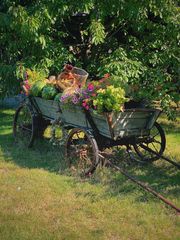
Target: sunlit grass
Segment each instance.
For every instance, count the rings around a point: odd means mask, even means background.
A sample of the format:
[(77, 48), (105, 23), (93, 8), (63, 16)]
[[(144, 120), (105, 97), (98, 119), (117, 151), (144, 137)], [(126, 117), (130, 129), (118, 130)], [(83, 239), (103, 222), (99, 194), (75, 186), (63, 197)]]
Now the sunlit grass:
[[(53, 146), (47, 141), (43, 140), (35, 142), (35, 146), (30, 150), (23, 146), (18, 146), (14, 144), (12, 134), (12, 128), (13, 110), (1, 110), (0, 119), (1, 119), (0, 128), (0, 239), (5, 240), (21, 240), (41, 239), (45, 240), (76, 239), (105, 239), (110, 240), (118, 239), (122, 240), (133, 239), (172, 240), (179, 239), (179, 220), (174, 211), (166, 206), (151, 195), (142, 190), (119, 173), (107, 168), (102, 169), (98, 168), (93, 177), (89, 179), (72, 178), (64, 174), (59, 174), (59, 167), (63, 171), (65, 167), (63, 148)], [(126, 170), (135, 175), (141, 180), (150, 184), (177, 205), (180, 206), (179, 187), (179, 174), (177, 168), (161, 160), (149, 165), (142, 165), (135, 163), (129, 163), (127, 160)], [(180, 143), (178, 132), (179, 124), (169, 122), (163, 117), (159, 121), (165, 128), (167, 140), (167, 149), (165, 154), (169, 156), (176, 161), (180, 161), (178, 150)], [(119, 161), (126, 161), (119, 156)], [(46, 134), (49, 136), (50, 132)]]
[(166, 142), (167, 144), (165, 154), (168, 156), (173, 157), (176, 161), (180, 162), (180, 117), (178, 116), (176, 120), (177, 121), (171, 121), (167, 120), (166, 116), (164, 115), (163, 114), (159, 120), (160, 125), (161, 124), (165, 131), (166, 135)]

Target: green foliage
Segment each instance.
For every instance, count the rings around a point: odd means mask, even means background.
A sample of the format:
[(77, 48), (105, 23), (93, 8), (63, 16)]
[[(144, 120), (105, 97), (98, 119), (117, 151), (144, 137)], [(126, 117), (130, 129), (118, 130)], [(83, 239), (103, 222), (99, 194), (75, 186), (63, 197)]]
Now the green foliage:
[(3, 95), (5, 97), (9, 95), (13, 95), (16, 92), (20, 91), (20, 80), (19, 82), (16, 78), (16, 66), (14, 65), (10, 65), (2, 63), (0, 63), (0, 99)]
[(58, 74), (61, 70), (64, 63), (70, 61), (75, 65), (80, 66), (89, 71), (90, 75), (101, 75), (108, 72), (121, 82), (129, 84), (133, 86), (130, 94), (137, 99), (147, 98), (151, 101), (156, 100), (160, 101), (164, 109), (169, 113), (171, 112), (169, 107), (171, 102), (178, 103), (179, 99), (178, 91), (179, 87), (179, 46), (180, 34), (178, 4), (175, 0), (141, 1), (129, 0), (125, 1), (111, 0), (107, 1), (103, 0), (98, 1), (94, 0), (71, 1), (55, 0), (22, 1), (1, 0), (0, 7), (0, 96), (11, 95), (19, 92), (19, 82), (20, 78), (16, 76), (20, 63), (26, 68), (51, 74)]
[(104, 42), (105, 36), (105, 32), (103, 24), (99, 21), (93, 20), (90, 26), (90, 30), (92, 37), (92, 43), (96, 45), (97, 45)]
[(125, 97), (125, 93), (123, 89), (119, 87), (109, 86), (108, 87), (104, 89), (100, 89), (97, 91), (97, 95), (95, 99), (94, 101), (93, 99), (93, 105), (97, 107), (97, 111), (101, 113), (103, 112), (120, 111), (123, 104), (123, 103), (127, 101), (127, 100)]
[(37, 82), (38, 81), (42, 81), (46, 79), (47, 73), (41, 70), (38, 71), (36, 70), (27, 69), (26, 72), (27, 72), (28, 80), (29, 84), (31, 85)]
[(30, 91), (33, 96), (38, 97), (42, 96), (42, 93), (43, 89), (46, 85), (45, 81), (40, 81), (42, 80), (38, 81), (32, 85), (31, 90)]

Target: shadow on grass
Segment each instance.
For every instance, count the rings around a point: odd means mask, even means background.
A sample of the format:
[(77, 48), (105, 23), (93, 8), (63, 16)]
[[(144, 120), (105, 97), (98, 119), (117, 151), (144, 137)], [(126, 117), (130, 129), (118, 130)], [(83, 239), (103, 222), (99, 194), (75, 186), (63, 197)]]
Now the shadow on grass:
[(0, 134), (0, 145), (3, 152), (4, 157), (5, 161), (10, 161), (22, 167), (29, 168), (42, 168), (49, 171), (58, 172), (60, 167), (63, 168), (65, 167), (64, 158), (64, 152), (63, 148), (50, 144), (48, 140), (42, 139), (36, 139), (32, 148), (28, 148), (22, 144), (15, 144), (12, 132), (12, 127), (14, 111), (10, 110), (2, 110), (0, 116), (1, 121)]
[[(142, 182), (147, 184), (154, 190), (160, 193), (166, 197), (172, 199), (176, 199), (175, 202), (180, 196), (180, 171), (172, 165), (168, 164), (161, 160), (150, 164), (140, 164), (133, 162), (128, 164), (123, 162), (126, 161), (121, 159), (119, 164), (115, 163), (125, 171), (138, 180)], [(142, 190), (142, 188), (117, 171), (115, 171), (109, 168), (104, 168), (96, 172), (90, 181), (93, 184), (103, 184), (106, 188), (106, 192), (107, 196), (109, 195), (113, 196), (117, 196), (121, 198), (127, 197), (130, 194), (134, 194), (134, 200), (140, 202), (155, 201), (154, 196)]]
[[(47, 170), (51, 172), (58, 172), (60, 167), (62, 171), (66, 168), (66, 164), (64, 158), (64, 149), (61, 147), (53, 146), (47, 141), (43, 140), (39, 140), (34, 143), (34, 147), (29, 149), (24, 146), (21, 146), (14, 144), (14, 140), (12, 135), (12, 131), (13, 111), (7, 110), (2, 110), (0, 116), (1, 121), (0, 138), (0, 144), (3, 154), (3, 159), (8, 162), (8, 161), (13, 162), (19, 166), (25, 168), (41, 168)], [(131, 162), (127, 161), (128, 156), (122, 158), (119, 155), (119, 164), (124, 166), (124, 169), (138, 179), (149, 184), (155, 190), (162, 193), (166, 196), (171, 196), (171, 198), (177, 198), (180, 193), (179, 187), (180, 181), (180, 175), (178, 170), (173, 166), (169, 164), (162, 161), (158, 161), (154, 163), (145, 165), (139, 164), (135, 162)], [(97, 184), (106, 185), (106, 192), (107, 196), (111, 195), (112, 196), (127, 197), (128, 194), (137, 192), (139, 188), (133, 183), (126, 178), (121, 174), (116, 172), (111, 169), (100, 169), (98, 168), (94, 175), (87, 181), (91, 184)], [(145, 201), (149, 200), (150, 195), (145, 192), (141, 191), (141, 194), (137, 194), (137, 201)], [(77, 184), (75, 179), (74, 184)], [(79, 182), (78, 178), (77, 182)]]

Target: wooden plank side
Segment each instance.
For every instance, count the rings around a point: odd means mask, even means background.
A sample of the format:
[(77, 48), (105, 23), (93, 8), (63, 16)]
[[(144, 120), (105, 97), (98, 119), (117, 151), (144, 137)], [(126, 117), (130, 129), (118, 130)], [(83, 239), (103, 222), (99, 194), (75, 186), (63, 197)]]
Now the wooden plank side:
[(39, 109), (43, 116), (53, 119), (56, 119), (60, 117), (60, 110), (58, 102), (51, 100), (46, 100), (41, 98), (35, 97), (36, 104), (37, 104)]
[[(159, 115), (160, 111), (155, 109), (130, 109), (130, 110), (118, 113), (94, 114), (92, 110), (91, 114), (93, 119), (100, 133), (105, 136), (114, 139), (133, 136), (142, 136), (148, 134), (148, 130), (152, 127), (155, 121)], [(75, 127), (79, 127), (91, 129), (91, 127), (86, 118), (85, 114), (80, 106), (69, 106), (60, 104), (60, 106), (62, 113), (59, 112), (59, 103), (52, 100), (45, 100), (41, 98), (35, 98), (39, 108), (43, 115), (47, 116), (50, 118), (55, 119), (61, 117), (64, 123)]]
[(62, 118), (64, 122), (65, 123), (69, 125), (76, 126), (76, 127), (80, 127), (89, 128), (90, 127), (86, 118), (85, 114), (82, 110), (81, 107), (77, 106), (72, 106), (74, 107), (68, 106), (69, 107), (61, 105), (63, 106), (61, 106), (62, 114)]
[(114, 133), (114, 138), (117, 139), (118, 137), (133, 136), (142, 136), (147, 134), (149, 129), (151, 128), (154, 123), (154, 122), (159, 114), (159, 110), (151, 109), (146, 110), (142, 109), (136, 109), (136, 110), (121, 112), (123, 113), (115, 113), (113, 117), (113, 122), (112, 126)]
[(107, 117), (106, 115), (99, 115), (95, 114), (95, 115), (92, 114), (93, 119), (100, 133), (101, 134), (107, 137), (112, 138), (112, 134), (111, 134), (108, 122)]

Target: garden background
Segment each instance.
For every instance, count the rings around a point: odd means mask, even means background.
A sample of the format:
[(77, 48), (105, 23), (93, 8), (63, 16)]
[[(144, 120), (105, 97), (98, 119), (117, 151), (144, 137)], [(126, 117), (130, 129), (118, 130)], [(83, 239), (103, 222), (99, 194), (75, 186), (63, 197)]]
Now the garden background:
[[(178, 112), (179, 92), (179, 42), (180, 38), (178, 1), (166, 0), (149, 0), (145, 1), (127, 0), (83, 0), (79, 1), (65, 0), (1, 0), (0, 5), (0, 98), (17, 95), (20, 91), (20, 83), (24, 77), (23, 73), (26, 68), (30, 78), (41, 79), (53, 74), (57, 75), (62, 69), (64, 64), (68, 62), (76, 66), (84, 68), (93, 77), (109, 73), (116, 78), (133, 86), (134, 92), (134, 99), (146, 99), (157, 102), (168, 115), (162, 115), (159, 121), (166, 131), (167, 141), (167, 147), (165, 155), (180, 163), (179, 147), (180, 143), (179, 132), (180, 128)], [(179, 220), (174, 211), (170, 209), (149, 194), (143, 191), (120, 174), (108, 169), (98, 169), (92, 179), (84, 180), (70, 177), (63, 172), (64, 161), (63, 154), (63, 149), (53, 146), (46, 140), (37, 142), (33, 149), (27, 149), (23, 146), (14, 145), (12, 134), (12, 125), (14, 110), (1, 107), (0, 114), (0, 239), (6, 240), (47, 239), (136, 239), (171, 240), (179, 239)], [(127, 170), (141, 180), (147, 183), (179, 206), (179, 172), (175, 167), (161, 160), (149, 165), (141, 165), (130, 161), (126, 157), (119, 160)], [(59, 168), (63, 171), (59, 175)]]

